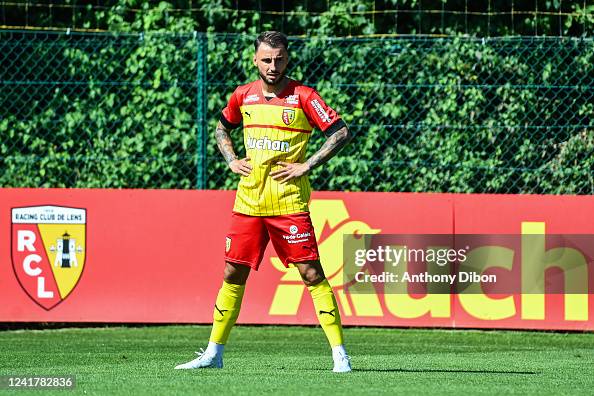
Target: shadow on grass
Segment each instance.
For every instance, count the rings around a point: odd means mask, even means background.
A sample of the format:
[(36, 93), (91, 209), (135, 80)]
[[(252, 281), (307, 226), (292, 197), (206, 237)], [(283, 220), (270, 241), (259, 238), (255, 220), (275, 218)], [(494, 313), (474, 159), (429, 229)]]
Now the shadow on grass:
[[(509, 371), (487, 370), (476, 370), (454, 369), (414, 369), (392, 368), (353, 368), (352, 372), (391, 372), (414, 373), (458, 373), (481, 374), (527, 375), (536, 375), (540, 374), (539, 372), (529, 371)], [(303, 368), (304, 371), (329, 371), (326, 369), (311, 368), (307, 369)]]
[(403, 369), (399, 368), (393, 369), (358, 369), (356, 368), (352, 371), (369, 372), (394, 372), (427, 373), (459, 373), (482, 374), (506, 374), (529, 375), (536, 375), (540, 373), (531, 371), (509, 371), (487, 370), (476, 370), (454, 369)]

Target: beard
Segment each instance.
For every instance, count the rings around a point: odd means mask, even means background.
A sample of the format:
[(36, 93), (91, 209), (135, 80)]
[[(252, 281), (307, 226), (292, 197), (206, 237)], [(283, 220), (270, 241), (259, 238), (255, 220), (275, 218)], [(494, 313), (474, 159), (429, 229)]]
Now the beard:
[(260, 77), (266, 84), (271, 86), (275, 86), (282, 82), (284, 80), (285, 76), (285, 72), (280, 73), (276, 78), (275, 80), (272, 80), (268, 77), (260, 72), (259, 73)]

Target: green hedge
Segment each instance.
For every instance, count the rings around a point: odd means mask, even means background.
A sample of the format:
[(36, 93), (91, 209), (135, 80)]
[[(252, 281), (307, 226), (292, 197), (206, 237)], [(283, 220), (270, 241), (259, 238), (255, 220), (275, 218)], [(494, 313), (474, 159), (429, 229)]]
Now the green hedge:
[[(354, 142), (332, 161), (312, 173), (314, 188), (336, 190), (534, 193), (593, 193), (594, 145), (593, 113), (594, 43), (591, 39), (519, 37), (483, 39), (455, 35), (441, 39), (416, 38), (360, 39), (316, 37), (291, 39), (291, 76), (317, 88), (324, 99), (341, 113), (355, 135)], [(193, 188), (202, 184), (198, 174), (206, 172), (206, 188), (234, 188), (237, 181), (227, 170), (216, 149), (212, 134), (221, 110), (234, 87), (258, 77), (251, 63), (257, 15), (252, 13), (249, 20), (236, 15), (228, 30), (244, 30), (248, 34), (188, 34), (197, 24), (193, 17), (173, 17), (166, 12), (171, 5), (163, 2), (128, 21), (128, 14), (114, 6), (102, 16), (112, 28), (131, 33), (109, 34), (69, 34), (0, 32), (0, 73), (4, 95), (0, 97), (0, 186), (63, 187)], [(334, 20), (335, 16), (318, 15), (320, 33), (331, 34), (344, 27), (365, 23), (357, 18)], [(218, 31), (230, 22), (214, 11), (202, 21)], [(310, 153), (322, 144), (323, 136), (315, 132), (310, 145)], [(237, 146), (241, 147), (241, 132), (233, 134)], [(206, 158), (201, 157), (201, 143), (206, 144)], [(206, 66), (206, 77), (200, 77), (200, 66)]]

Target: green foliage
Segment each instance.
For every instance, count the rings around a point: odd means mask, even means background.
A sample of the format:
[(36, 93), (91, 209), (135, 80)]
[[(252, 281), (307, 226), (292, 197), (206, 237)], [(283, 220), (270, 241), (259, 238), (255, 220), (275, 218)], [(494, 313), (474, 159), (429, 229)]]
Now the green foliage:
[(84, 6), (78, 2), (69, 0), (58, 6), (49, 2), (23, 7), (22, 2), (3, 2), (2, 11), (8, 25), (16, 26), (19, 21), (24, 25), (29, 26), (117, 31), (147, 31), (174, 24), (176, 20), (190, 19), (186, 25), (190, 30), (227, 33), (252, 33), (273, 28), (295, 36), (311, 35), (350, 36), (377, 34), (426, 35), (450, 35), (463, 34), (483, 36), (568, 36), (591, 37), (594, 32), (594, 6), (591, 1), (534, 0), (530, 1), (491, 0), (487, 1), (453, 0), (376, 0), (288, 1), (262, 0), (249, 2), (234, 0), (182, 0), (158, 1), (122, 0), (83, 2)]
[[(369, 10), (371, 2), (354, 5), (332, 1), (329, 9), (307, 19), (297, 12), (281, 23), (318, 34), (308, 39), (292, 38), (290, 76), (318, 89), (323, 98), (343, 116), (356, 138), (339, 156), (311, 173), (314, 188), (328, 190), (550, 193), (593, 193), (593, 112), (594, 41), (587, 39), (506, 38), (481, 40), (455, 34), (445, 39), (408, 38), (380, 39), (329, 38), (325, 35), (370, 34), (377, 30), (359, 11)], [(221, 159), (212, 136), (201, 133), (202, 116), (208, 132), (213, 132), (221, 110), (235, 87), (258, 77), (251, 63), (253, 37), (262, 28), (282, 28), (265, 14), (221, 11), (232, 6), (229, 1), (197, 1), (195, 7), (209, 9), (199, 18), (173, 13), (173, 4), (123, 0), (97, 16), (113, 30), (129, 33), (85, 35), (79, 34), (1, 33), (2, 75), (3, 93), (0, 99), (0, 186), (62, 187), (195, 188), (198, 184), (197, 169), (206, 171), (206, 188), (235, 188), (237, 181)], [(325, 141), (322, 133), (313, 133), (309, 155)], [(243, 153), (241, 131), (232, 134), (238, 152)], [(199, 156), (200, 141), (206, 143), (206, 161)], [(206, 27), (207, 35), (183, 33)], [(206, 80), (198, 78), (201, 65), (206, 66)], [(206, 59), (201, 58), (201, 46), (206, 45)], [(207, 98), (201, 94), (202, 84), (206, 84)], [(217, 34), (222, 30), (243, 34)], [(200, 110), (206, 101), (206, 115)], [(414, 4), (405, 0), (398, 5)]]
[[(6, 98), (7, 102), (16, 96), (21, 107), (7, 111), (0, 126), (2, 162), (4, 171), (0, 177), (0, 186), (76, 187), (128, 187), (191, 188), (196, 185), (196, 92), (194, 79), (196, 68), (196, 41), (189, 37), (170, 35), (147, 35), (49, 36), (30, 40), (27, 34), (19, 41), (23, 56), (39, 60), (38, 64), (25, 66), (42, 69), (55, 76), (48, 79), (52, 88), (40, 87), (24, 77), (15, 76), (12, 95)], [(146, 17), (137, 22), (153, 28), (163, 20), (156, 12), (153, 19)], [(175, 30), (182, 27), (169, 23), (163, 28)], [(19, 83), (27, 88), (21, 91)]]

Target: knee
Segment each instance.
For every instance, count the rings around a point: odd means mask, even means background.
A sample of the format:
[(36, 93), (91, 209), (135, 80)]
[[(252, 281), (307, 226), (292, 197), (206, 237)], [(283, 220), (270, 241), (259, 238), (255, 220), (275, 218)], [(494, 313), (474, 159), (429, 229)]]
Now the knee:
[(313, 267), (310, 267), (305, 270), (301, 272), (301, 276), (304, 283), (307, 287), (313, 286), (323, 281), (325, 278), (324, 274)]
[(225, 265), (224, 278), (225, 282), (232, 284), (237, 284), (242, 285), (246, 283), (250, 270), (250, 268), (246, 266), (228, 263)]

